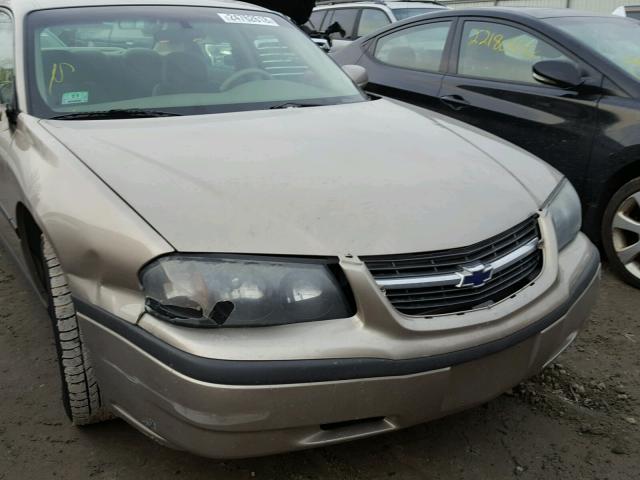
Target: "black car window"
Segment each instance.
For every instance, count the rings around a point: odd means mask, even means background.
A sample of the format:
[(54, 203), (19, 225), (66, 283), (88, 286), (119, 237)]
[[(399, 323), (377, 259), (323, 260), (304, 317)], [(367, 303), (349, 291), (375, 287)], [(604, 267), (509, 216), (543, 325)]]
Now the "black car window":
[(627, 9), (626, 14), (627, 17), (630, 18), (638, 20), (640, 20), (640, 10), (631, 10)]
[(578, 40), (586, 48), (596, 52), (632, 76), (637, 80), (640, 79), (640, 23), (631, 19), (610, 16), (608, 17), (562, 17), (547, 19), (546, 22), (558, 28)]
[(321, 30), (323, 21), (327, 12), (326, 10), (321, 10), (313, 12), (308, 22), (314, 30), (320, 31)]
[(570, 61), (560, 51), (536, 37), (520, 29), (501, 24), (485, 22), (467, 21), (464, 26), (458, 65), (458, 73), (462, 75), (508, 81), (531, 83), (538, 83), (534, 80), (532, 67), (535, 63), (545, 60), (561, 60)]
[(382, 10), (370, 8), (364, 8), (362, 12), (357, 32), (357, 36), (359, 37), (367, 35), (391, 23), (386, 13)]
[(439, 71), (447, 39), (451, 26), (451, 21), (419, 25), (404, 29), (383, 37), (377, 43), (374, 55), (376, 59), (384, 63), (398, 67), (426, 71)]
[(333, 39), (353, 38), (356, 19), (358, 13), (358, 9), (353, 9), (345, 8), (343, 9), (336, 9), (330, 22), (325, 27), (325, 28), (332, 24), (337, 22), (344, 31), (344, 38), (341, 33), (334, 33), (329, 36)]
[(12, 98), (14, 89), (14, 32), (12, 19), (7, 13), (0, 11), (0, 103), (6, 104), (10, 102)]

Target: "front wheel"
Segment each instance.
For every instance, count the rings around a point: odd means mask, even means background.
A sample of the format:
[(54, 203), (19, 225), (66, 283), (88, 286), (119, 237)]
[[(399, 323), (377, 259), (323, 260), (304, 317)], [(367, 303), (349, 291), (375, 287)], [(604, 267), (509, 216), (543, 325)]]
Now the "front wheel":
[(42, 258), (48, 303), (49, 314), (52, 321), (59, 365), (62, 379), (63, 402), (67, 415), (74, 424), (79, 426), (95, 423), (109, 418), (110, 414), (103, 406), (99, 386), (95, 377), (89, 354), (80, 331), (72, 298), (65, 274), (62, 270), (59, 260), (46, 236), (41, 236)]
[(636, 288), (640, 288), (640, 178), (636, 178), (623, 186), (615, 193), (608, 205), (603, 218), (603, 245), (612, 269), (625, 281)]

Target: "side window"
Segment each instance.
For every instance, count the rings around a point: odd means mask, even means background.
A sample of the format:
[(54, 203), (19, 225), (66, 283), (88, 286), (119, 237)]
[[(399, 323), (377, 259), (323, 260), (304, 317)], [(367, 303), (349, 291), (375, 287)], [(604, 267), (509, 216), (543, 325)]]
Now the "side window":
[(451, 26), (451, 22), (438, 22), (415, 26), (391, 34), (381, 38), (378, 42), (374, 54), (375, 58), (384, 63), (398, 67), (435, 72), (439, 71), (446, 43)]
[(7, 13), (0, 11), (0, 103), (8, 103), (12, 100), (14, 79), (14, 37), (13, 22), (11, 17)]
[[(358, 9), (341, 8), (335, 10), (331, 23), (337, 22), (345, 33), (344, 37), (339, 33), (334, 33), (329, 36), (333, 39), (347, 39), (353, 37), (356, 19), (358, 13)], [(331, 25), (328, 23), (325, 28)]]
[(359, 37), (367, 35), (391, 23), (385, 12), (379, 9), (365, 8), (362, 12), (357, 32), (357, 36)]
[(570, 60), (554, 47), (536, 37), (517, 28), (495, 23), (465, 21), (459, 58), (458, 69), (459, 74), (477, 77), (508, 81), (531, 83), (537, 84), (532, 75), (532, 68), (535, 63), (545, 60)]
[(320, 10), (312, 13), (312, 15), (311, 15), (308, 23), (310, 24), (311, 28), (317, 31), (320, 31), (322, 27), (322, 23), (327, 12), (326, 10)]

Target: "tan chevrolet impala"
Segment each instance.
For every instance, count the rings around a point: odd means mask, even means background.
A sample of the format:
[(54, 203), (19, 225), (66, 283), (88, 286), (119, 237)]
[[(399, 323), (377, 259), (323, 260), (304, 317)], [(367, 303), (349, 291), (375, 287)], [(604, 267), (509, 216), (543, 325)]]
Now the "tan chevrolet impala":
[(137, 0), (132, 7), (104, 0), (0, 0), (0, 232), (47, 306), (52, 319), (62, 377), (63, 403), (72, 422), (81, 426), (117, 415), (161, 444), (211, 457), (246, 457), (333, 444), (401, 429), (486, 402), (545, 367), (572, 343), (588, 316), (599, 286), (599, 253), (581, 232), (581, 208), (574, 189), (557, 171), (521, 150), (463, 124), (386, 99), (366, 97), (358, 87), (366, 77), (356, 66), (342, 70), (283, 16), (240, 2), (203, 0)]

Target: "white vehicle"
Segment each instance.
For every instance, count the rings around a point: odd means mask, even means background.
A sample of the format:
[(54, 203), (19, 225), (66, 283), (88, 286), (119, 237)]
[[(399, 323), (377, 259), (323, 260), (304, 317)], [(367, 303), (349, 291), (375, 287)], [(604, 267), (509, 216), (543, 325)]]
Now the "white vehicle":
[(617, 16), (633, 18), (633, 19), (640, 20), (640, 5), (634, 5), (632, 6), (621, 6), (614, 10), (612, 14)]
[(307, 26), (314, 30), (324, 32), (330, 26), (337, 22), (341, 28), (341, 32), (332, 33), (328, 36), (332, 39), (332, 51), (334, 52), (346, 46), (352, 41), (369, 34), (387, 25), (412, 17), (449, 8), (435, 1), (393, 1), (389, 0), (347, 1), (334, 0), (332, 1), (319, 1), (311, 16)]

